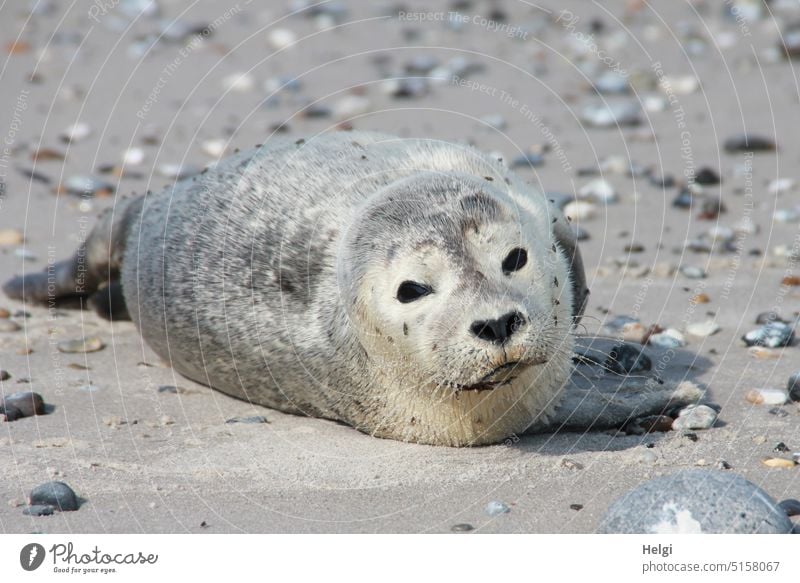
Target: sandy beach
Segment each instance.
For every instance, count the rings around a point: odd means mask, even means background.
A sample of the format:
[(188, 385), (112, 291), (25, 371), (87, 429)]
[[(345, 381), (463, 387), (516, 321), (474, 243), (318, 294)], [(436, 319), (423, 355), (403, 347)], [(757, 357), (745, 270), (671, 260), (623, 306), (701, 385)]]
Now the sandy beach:
[[(92, 310), (23, 304), (0, 295), (0, 362), (2, 395), (34, 390), (45, 399), (47, 414), (0, 423), (0, 533), (450, 532), (454, 525), (469, 524), (478, 532), (593, 533), (611, 501), (648, 479), (695, 467), (737, 472), (776, 499), (800, 498), (800, 467), (770, 467), (762, 460), (800, 453), (800, 404), (787, 396), (785, 404), (753, 403), (752, 390), (785, 389), (800, 365), (798, 340), (773, 348), (748, 348), (741, 336), (758, 328), (758, 315), (773, 311), (793, 328), (800, 312), (800, 84), (797, 73), (800, 39), (787, 33), (800, 18), (800, 4), (789, 2), (579, 2), (336, 2), (305, 10), (311, 2), (111, 1), (92, 4), (7, 2), (0, 10), (0, 276), (39, 271), (71, 254), (101, 212), (126, 195), (160, 189), (180, 176), (194, 174), (221, 157), (281, 135), (310, 139), (322, 132), (356, 129), (469, 143), (503, 158), (520, 176), (545, 192), (582, 201), (567, 208), (584, 237), (581, 244), (591, 296), (579, 335), (581, 345), (612, 346), (628, 321), (680, 332), (679, 347), (650, 343), (642, 348), (668, 383), (695, 382), (719, 412), (712, 427), (689, 432), (566, 431), (527, 436), (494, 446), (454, 449), (377, 439), (335, 422), (289, 415), (234, 399), (178, 375), (144, 344), (132, 322), (102, 320)], [(30, 489), (50, 480), (67, 482), (83, 501), (79, 510), (38, 517), (22, 515)], [(64, 352), (58, 344), (83, 337), (98, 338), (103, 349), (85, 353)], [(576, 364), (571, 382), (613, 383), (592, 365)], [(506, 504), (509, 512), (487, 513), (487, 503)], [(746, 147), (729, 142), (750, 135)]]

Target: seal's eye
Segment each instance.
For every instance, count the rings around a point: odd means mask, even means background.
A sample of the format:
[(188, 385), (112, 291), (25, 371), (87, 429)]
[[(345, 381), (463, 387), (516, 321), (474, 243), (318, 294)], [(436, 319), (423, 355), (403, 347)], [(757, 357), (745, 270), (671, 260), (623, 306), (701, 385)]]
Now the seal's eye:
[(508, 275), (523, 268), (527, 262), (527, 252), (521, 248), (514, 248), (504, 260), (502, 264), (503, 274)]
[(400, 284), (397, 293), (397, 299), (402, 303), (409, 303), (417, 300), (429, 294), (433, 291), (430, 287), (413, 281), (405, 281)]

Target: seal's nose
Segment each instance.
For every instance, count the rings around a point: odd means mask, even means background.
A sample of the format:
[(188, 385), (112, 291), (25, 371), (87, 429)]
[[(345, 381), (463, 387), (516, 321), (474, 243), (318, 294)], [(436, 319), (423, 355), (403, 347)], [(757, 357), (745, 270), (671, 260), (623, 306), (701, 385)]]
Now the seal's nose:
[(525, 318), (521, 313), (514, 311), (506, 314), (497, 319), (474, 321), (470, 327), (470, 330), (473, 335), (482, 340), (496, 344), (503, 344), (518, 330), (525, 324)]

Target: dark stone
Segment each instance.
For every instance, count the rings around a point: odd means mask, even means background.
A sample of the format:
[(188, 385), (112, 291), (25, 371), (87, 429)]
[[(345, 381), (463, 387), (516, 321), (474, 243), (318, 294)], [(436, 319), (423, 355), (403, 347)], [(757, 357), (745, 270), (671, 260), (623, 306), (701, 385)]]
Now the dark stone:
[(24, 417), (29, 417), (37, 415), (43, 415), (45, 412), (45, 404), (42, 396), (34, 392), (19, 392), (6, 396), (3, 400), (2, 406), (10, 406), (14, 407), (20, 411)]
[(268, 419), (264, 416), (252, 416), (248, 417), (236, 417), (226, 420), (226, 424), (242, 423), (245, 424), (258, 424), (269, 423)]
[(468, 532), (474, 530), (474, 528), (471, 524), (463, 523), (459, 523), (461, 524), (456, 524), (451, 527), (451, 532)]
[(776, 150), (776, 145), (773, 139), (760, 136), (744, 134), (744, 135), (736, 136), (726, 139), (724, 143), (724, 148), (728, 153), (767, 151), (772, 151)]
[(800, 372), (797, 372), (790, 376), (787, 385), (787, 389), (789, 396), (792, 401), (800, 401)]
[(715, 185), (720, 184), (721, 180), (719, 174), (712, 169), (707, 167), (704, 167), (697, 172), (695, 176), (694, 180), (697, 184), (704, 185)]
[(17, 420), (25, 416), (20, 410), (13, 406), (0, 403), (0, 415), (5, 415), (5, 420), (9, 422)]
[(693, 201), (693, 196), (687, 188), (682, 188), (679, 192), (675, 199), (674, 198), (672, 202), (672, 206), (677, 208), (688, 209), (692, 207)]
[(32, 505), (50, 505), (62, 511), (73, 511), (79, 509), (79, 504), (78, 499), (75, 493), (67, 484), (57, 481), (53, 481), (41, 485), (33, 489), (30, 495), (29, 502)]

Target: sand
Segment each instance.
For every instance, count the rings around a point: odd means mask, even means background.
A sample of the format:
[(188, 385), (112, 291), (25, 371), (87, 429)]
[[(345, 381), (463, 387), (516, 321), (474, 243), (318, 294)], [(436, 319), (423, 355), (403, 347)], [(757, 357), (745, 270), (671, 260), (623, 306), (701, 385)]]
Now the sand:
[[(480, 532), (592, 532), (611, 500), (647, 479), (696, 466), (715, 468), (721, 459), (777, 499), (800, 498), (800, 467), (772, 470), (761, 463), (779, 441), (800, 450), (800, 410), (795, 402), (774, 413), (743, 398), (750, 388), (783, 387), (800, 365), (800, 348), (794, 344), (762, 360), (751, 355), (740, 339), (762, 311), (775, 310), (789, 318), (800, 309), (800, 287), (780, 285), (785, 276), (798, 274), (796, 262), (775, 254), (775, 247), (798, 245), (798, 223), (773, 222), (773, 211), (798, 205), (798, 189), (772, 194), (767, 185), (776, 178), (799, 179), (798, 84), (794, 65), (776, 52), (779, 28), (791, 12), (738, 23), (714, 3), (671, 3), (628, 13), (627, 3), (541, 2), (545, 10), (510, 0), (499, 4), (517, 33), (492, 24), (491, 5), (476, 1), (460, 31), (445, 27), (448, 3), (405, 2), (404, 12), (435, 11), (426, 21), (413, 21), (392, 3), (350, 2), (340, 22), (287, 15), (286, 3), (161, 2), (161, 16), (213, 28), (203, 41), (153, 42), (141, 39), (159, 28), (157, 18), (125, 18), (126, 1), (107, 9), (61, 5), (31, 17), (19, 2), (0, 8), (1, 71), (0, 124), (3, 140), (0, 228), (20, 231), (25, 243), (0, 246), (1, 279), (68, 257), (100, 211), (125, 194), (160, 188), (170, 180), (154, 171), (164, 164), (210, 164), (207, 140), (222, 139), (228, 151), (262, 143), (282, 124), (297, 138), (335, 129), (340, 120), (296, 115), (309, 99), (341, 110), (346, 96), (363, 96), (342, 113), (354, 128), (466, 141), (512, 160), (532, 146), (550, 145), (543, 166), (518, 172), (545, 191), (572, 193), (594, 178), (578, 173), (611, 156), (681, 179), (706, 166), (722, 175), (722, 185), (706, 187), (707, 196), (720, 196), (728, 210), (711, 221), (670, 205), (679, 189), (658, 189), (645, 178), (607, 170), (603, 176), (620, 194), (617, 204), (597, 205), (597, 217), (580, 223), (591, 237), (581, 244), (592, 294), (581, 336), (614, 336), (605, 324), (620, 314), (679, 330), (713, 316), (721, 330), (708, 338), (693, 337), (664, 365), (663, 378), (697, 382), (722, 409), (716, 425), (691, 439), (675, 431), (638, 436), (598, 431), (527, 436), (507, 444), (469, 449), (450, 449), (379, 440), (332, 422), (287, 415), (232, 399), (178, 376), (143, 344), (132, 323), (102, 321), (92, 312), (34, 306), (0, 298), (22, 329), (0, 333), (0, 367), (12, 375), (1, 384), (3, 393), (35, 389), (51, 407), (47, 415), (0, 424), (0, 532), (122, 532), (448, 532), (455, 523), (470, 523)], [(637, 128), (588, 129), (578, 121), (584, 105), (593, 100), (589, 81), (614, 66), (630, 75), (637, 92), (613, 100), (662, 99), (662, 110), (646, 113)], [(380, 69), (402, 75), (404, 62), (427, 55), (445, 63), (456, 57), (483, 67), (415, 98), (399, 99), (386, 93)], [(32, 487), (52, 479), (67, 481), (85, 501), (79, 511), (38, 518), (23, 516), (21, 504)], [(748, 216), (760, 230), (743, 238), (743, 252), (691, 253), (684, 242), (716, 226), (732, 226)], [(55, 191), (61, 182), (74, 175), (96, 175), (115, 184), (117, 195), (83, 198)], [(777, 141), (778, 152), (729, 154), (720, 147), (726, 138), (748, 131)], [(56, 343), (86, 335), (102, 338), (105, 349), (84, 355), (59, 353)], [(102, 164), (119, 165), (128, 148), (142, 148), (145, 160), (125, 177), (97, 173)], [(659, 264), (700, 266), (709, 274), (697, 281), (654, 268)], [(265, 80), (298, 77), (301, 88), (271, 97)], [(90, 125), (90, 136), (66, 145), (58, 136), (76, 121)], [(292, 30), (298, 43), (275, 52), (274, 28)], [(674, 83), (667, 92), (637, 79), (662, 73)], [(32, 153), (45, 148), (64, 152), (66, 160), (32, 161)], [(510, 512), (491, 518), (483, 509), (493, 499), (509, 505)], [(606, 24), (595, 36), (603, 62), (588, 40), (593, 18)], [(263, 415), (269, 423), (226, 423), (230, 418)], [(699, 80), (699, 88), (685, 92), (683, 76)], [(657, 363), (667, 352), (650, 346), (645, 350)], [(30, 168), (50, 179), (49, 185), (24, 174)], [(639, 242), (645, 250), (628, 256), (624, 246)], [(247, 79), (229, 90), (231, 76), (242, 73)], [(697, 293), (706, 293), (710, 303), (692, 303)], [(179, 386), (181, 393), (159, 392), (160, 386)], [(575, 374), (594, 374), (583, 365)]]

